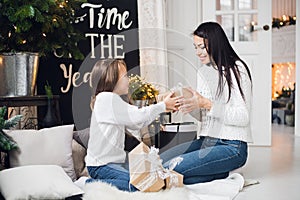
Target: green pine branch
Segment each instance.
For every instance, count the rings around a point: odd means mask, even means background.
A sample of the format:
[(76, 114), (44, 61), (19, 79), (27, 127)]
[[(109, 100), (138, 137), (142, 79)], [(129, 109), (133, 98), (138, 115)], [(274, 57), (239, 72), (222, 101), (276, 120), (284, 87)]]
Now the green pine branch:
[(6, 152), (10, 151), (14, 149), (17, 149), (18, 147), (17, 143), (9, 136), (6, 134), (1, 130), (0, 131), (0, 151), (6, 151)]
[(21, 120), (22, 116), (23, 115), (17, 115), (5, 120), (5, 115), (7, 111), (7, 110), (6, 106), (0, 108), (0, 151), (9, 151), (18, 148), (18, 147), (17, 143), (13, 140), (13, 138), (6, 134), (3, 130), (4, 129), (9, 129), (17, 125), (20, 120)]
[(5, 120), (4, 124), (3, 129), (9, 129), (16, 126), (18, 124), (22, 117), (22, 115), (18, 115), (14, 116), (10, 118), (7, 120)]

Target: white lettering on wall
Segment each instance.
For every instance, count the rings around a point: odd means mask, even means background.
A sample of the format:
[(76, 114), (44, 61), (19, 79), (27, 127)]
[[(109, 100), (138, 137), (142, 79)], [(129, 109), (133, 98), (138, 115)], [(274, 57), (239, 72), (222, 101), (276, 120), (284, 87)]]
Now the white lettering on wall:
[[(89, 20), (89, 29), (97, 28), (102, 29), (100, 28), (105, 28), (110, 31), (111, 26), (116, 26), (118, 30), (128, 29), (132, 25), (133, 21), (129, 19), (130, 13), (126, 10), (123, 12), (119, 12), (118, 8), (105, 8), (100, 4), (84, 3), (80, 6), (83, 8), (88, 8), (88, 15), (86, 12), (82, 17), (80, 21), (84, 21), (86, 19), (83, 16), (88, 16)], [(85, 33), (85, 37), (90, 39), (90, 43), (91, 51), (90, 58), (94, 59), (99, 55), (95, 55), (95, 43), (96, 38), (100, 38), (100, 53), (99, 58), (103, 59), (104, 58), (113, 58), (124, 59), (125, 55), (124, 51), (120, 51), (124, 49), (123, 43), (117, 43), (121, 40), (125, 43), (125, 35), (119, 35), (91, 33)], [(107, 56), (105, 52), (109, 52)], [(107, 36), (106, 41), (104, 38)], [(112, 39), (113, 36), (113, 41)]]
[(125, 36), (123, 35), (115, 35), (114, 38), (114, 57), (118, 59), (123, 59), (125, 56), (125, 54), (123, 50), (121, 55), (118, 55), (118, 49), (124, 50), (123, 49), (123, 45), (118, 45), (118, 39), (123, 39), (121, 40), (125, 41)]
[(66, 88), (62, 87), (61, 88), (61, 92), (63, 93), (67, 93), (70, 89), (71, 85), (74, 87), (78, 87), (84, 83), (90, 82), (89, 83), (90, 87), (92, 87), (91, 76), (91, 72), (86, 72), (83, 76), (83, 78), (81, 82), (80, 79), (81, 76), (79, 72), (75, 72), (73, 75), (73, 67), (71, 63), (69, 66), (69, 70), (66, 69), (68, 68), (64, 65), (66, 64), (60, 64), (60, 68), (63, 70), (64, 78), (66, 78), (68, 80)]
[(94, 26), (94, 8), (100, 8), (102, 7), (101, 3), (100, 5), (96, 5), (88, 3), (85, 3), (81, 5), (82, 8), (89, 7), (90, 7), (89, 12), (89, 20), (90, 18), (89, 23), (90, 21), (89, 25), (89, 29), (90, 28), (92, 29)]
[[(122, 43), (121, 42), (119, 43), (120, 40), (125, 41), (125, 36), (123, 35), (115, 35), (107, 34), (108, 39), (103, 38), (107, 35), (103, 34), (99, 34), (99, 35), (95, 33), (86, 33), (85, 36), (90, 38), (91, 49), (91, 53), (90, 58), (96, 58), (95, 51), (95, 38), (98, 38), (100, 35), (100, 54), (99, 56), (101, 59), (106, 58), (113, 58), (122, 59), (126, 56), (125, 55), (124, 51), (121, 52), (119, 55), (118, 50), (124, 50), (124, 47)], [(108, 51), (108, 55), (105, 54), (106, 50)]]
[(86, 32), (85, 37), (90, 37), (91, 54), (90, 58), (96, 58), (95, 55), (95, 50), (94, 52), (95, 46), (95, 44), (94, 37), (98, 37), (98, 34), (94, 33), (87, 33)]
[(104, 42), (104, 34), (100, 34), (100, 38), (101, 38), (100, 40), (101, 54), (100, 58), (103, 59), (105, 58), (104, 54), (105, 50), (103, 49), (107, 48), (109, 53), (108, 58), (110, 58), (111, 60), (112, 56), (112, 43), (111, 39), (112, 35), (110, 34), (106, 35), (108, 36), (107, 43), (109, 44), (105, 45)]
[[(88, 12), (84, 14), (74, 23), (84, 22), (87, 18), (89, 21), (88, 25), (90, 29), (99, 29), (98, 33), (89, 32), (85, 33), (85, 37), (89, 39), (90, 45), (90, 58), (93, 59), (99, 58), (101, 59), (108, 58), (123, 59), (125, 55), (124, 49), (125, 35), (117, 34), (119, 35), (107, 34), (100, 34), (102, 28), (106, 28), (104, 29), (110, 30), (112, 26), (115, 26), (117, 30), (121, 31), (122, 30), (129, 29), (133, 22), (133, 21), (129, 19), (130, 15), (129, 11), (126, 10), (122, 12), (119, 11), (118, 8), (104, 8), (102, 4), (83, 3), (81, 6), (81, 9), (88, 8)], [(86, 72), (82, 77), (80, 72), (73, 72), (73, 67), (71, 63), (68, 68), (65, 64), (60, 64), (60, 68), (62, 69), (64, 78), (67, 79), (67, 84), (65, 87), (61, 86), (61, 93), (67, 93), (71, 87), (78, 87), (85, 83), (89, 82), (90, 87), (92, 87), (91, 78), (91, 72)], [(96, 55), (95, 48), (97, 43), (99, 43), (99, 55)]]
[[(105, 27), (108, 31), (111, 27), (111, 25), (116, 25), (117, 29), (119, 30), (128, 29), (132, 24), (132, 20), (128, 22), (126, 22), (129, 16), (129, 12), (127, 11), (122, 12), (124, 13), (120, 13), (117, 8), (109, 8), (105, 10), (106, 9), (102, 7), (102, 4), (96, 5), (98, 4), (84, 3), (80, 6), (83, 8), (87, 7), (88, 9), (89, 7), (89, 28), (91, 29), (95, 27), (95, 23), (97, 20), (97, 24), (98, 28), (102, 28)], [(95, 21), (95, 14), (97, 14), (98, 21), (97, 18)]]

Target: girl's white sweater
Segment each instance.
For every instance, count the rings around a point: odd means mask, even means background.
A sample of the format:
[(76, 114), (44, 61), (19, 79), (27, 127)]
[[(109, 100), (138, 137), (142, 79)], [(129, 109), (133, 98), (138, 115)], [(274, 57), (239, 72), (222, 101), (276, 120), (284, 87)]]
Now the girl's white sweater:
[(129, 129), (132, 134), (138, 138), (139, 138), (139, 129), (150, 124), (159, 114), (165, 111), (165, 103), (163, 102), (138, 109), (137, 107), (129, 104), (122, 100), (120, 96), (111, 92), (102, 92), (97, 95), (92, 114), (90, 128), (90, 136), (88, 144), (87, 154), (85, 161), (87, 166), (100, 166), (109, 163), (125, 163), (126, 153), (124, 149), (125, 135), (125, 129)]

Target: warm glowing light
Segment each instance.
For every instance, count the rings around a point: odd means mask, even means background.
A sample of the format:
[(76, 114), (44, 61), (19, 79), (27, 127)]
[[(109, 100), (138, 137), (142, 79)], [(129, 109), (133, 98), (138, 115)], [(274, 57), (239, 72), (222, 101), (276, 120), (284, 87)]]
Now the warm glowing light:
[(46, 34), (45, 33), (41, 34), (45, 37), (46, 37)]
[(64, 8), (64, 7), (61, 3), (59, 6), (60, 8)]
[(11, 32), (9, 32), (8, 35), (8, 37), (11, 37)]
[(57, 22), (57, 19), (55, 18), (53, 18), (53, 22)]
[(283, 21), (288, 21), (289, 19), (289, 17), (285, 15), (282, 16)]
[(26, 40), (24, 40), (23, 39), (22, 44), (25, 44), (26, 42)]
[(287, 90), (292, 90), (294, 89), (295, 77), (296, 72), (295, 69), (295, 63), (288, 62), (286, 63), (279, 63), (273, 64), (272, 71), (272, 98), (275, 98), (281, 95), (282, 89)]

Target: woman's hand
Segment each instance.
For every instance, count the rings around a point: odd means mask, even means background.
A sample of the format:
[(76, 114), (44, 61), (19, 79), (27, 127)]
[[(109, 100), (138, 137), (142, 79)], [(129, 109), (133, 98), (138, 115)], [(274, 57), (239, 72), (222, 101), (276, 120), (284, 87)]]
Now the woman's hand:
[(165, 100), (163, 100), (166, 106), (166, 110), (169, 111), (178, 111), (180, 104), (180, 103), (183, 99), (183, 96), (176, 97), (172, 97), (174, 94), (174, 92), (172, 92), (168, 94), (164, 99)]
[(194, 110), (201, 108), (205, 108), (209, 110), (211, 109), (212, 103), (209, 99), (206, 98), (201, 95), (196, 91), (190, 88), (185, 88), (189, 91), (194, 95), (190, 98), (185, 99), (181, 99), (180, 102), (181, 106), (180, 104), (179, 110), (185, 114), (188, 113), (192, 112)]

